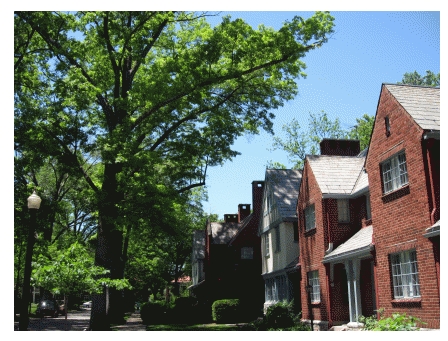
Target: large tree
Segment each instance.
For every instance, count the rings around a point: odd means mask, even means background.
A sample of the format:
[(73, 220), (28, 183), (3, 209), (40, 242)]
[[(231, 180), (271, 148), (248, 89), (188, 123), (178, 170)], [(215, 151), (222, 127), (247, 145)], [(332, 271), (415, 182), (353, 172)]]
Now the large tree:
[[(132, 212), (160, 224), (158, 213), (163, 214), (163, 205), (168, 198), (205, 184), (207, 167), (217, 165), (239, 154), (230, 148), (236, 138), (248, 132), (257, 133), (260, 128), (271, 131), (273, 115), (271, 111), (294, 97), (297, 91), (296, 78), (304, 75), (305, 64), (301, 60), (308, 52), (323, 45), (333, 31), (333, 18), (328, 12), (319, 12), (307, 19), (295, 16), (277, 31), (262, 25), (256, 30), (240, 19), (225, 18), (214, 29), (207, 23), (205, 14), (178, 12), (15, 12), (15, 41), (28, 43), (15, 45), (15, 147), (20, 151), (32, 150), (38, 155), (52, 156), (83, 178), (94, 193), (98, 217), (96, 264), (110, 270), (111, 279), (122, 278), (124, 270), (123, 231)], [(111, 297), (109, 314), (105, 310), (104, 296), (98, 295), (93, 298), (91, 325), (92, 330), (109, 329), (112, 316), (120, 313), (119, 295)], [(93, 153), (101, 158), (101, 176), (93, 178), (84, 166), (84, 159)]]

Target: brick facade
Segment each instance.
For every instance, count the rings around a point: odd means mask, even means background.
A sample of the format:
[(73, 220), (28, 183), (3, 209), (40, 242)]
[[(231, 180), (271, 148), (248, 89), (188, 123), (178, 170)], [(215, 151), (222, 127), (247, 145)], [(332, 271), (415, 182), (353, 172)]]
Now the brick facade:
[[(366, 160), (366, 165), (369, 181), (372, 217), (374, 224), (374, 236), (376, 255), (375, 274), (378, 308), (384, 308), (386, 316), (395, 312), (404, 313), (417, 317), (428, 323), (427, 328), (440, 328), (440, 310), (439, 277), (436, 270), (438, 261), (437, 240), (433, 241), (423, 236), (425, 230), (439, 220), (440, 192), (440, 144), (439, 140), (426, 141), (423, 137), (425, 132), (413, 119), (383, 84), (369, 150)], [(394, 299), (391, 275), (391, 254), (408, 250), (416, 250), (420, 293), (419, 297), (404, 299)], [(405, 152), (408, 178), (408, 184), (389, 193), (383, 194), (383, 176), (381, 170), (381, 163), (400, 152)], [(386, 132), (386, 116), (390, 128), (390, 132)], [(432, 167), (428, 167), (428, 158)], [(437, 193), (433, 197), (434, 189)]]

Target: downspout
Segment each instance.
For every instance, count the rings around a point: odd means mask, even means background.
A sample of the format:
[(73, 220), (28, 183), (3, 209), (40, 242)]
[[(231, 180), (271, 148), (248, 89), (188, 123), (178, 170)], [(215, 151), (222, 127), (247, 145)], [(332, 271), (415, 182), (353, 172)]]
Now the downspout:
[(327, 208), (326, 216), (327, 220), (327, 231), (329, 243), (328, 244), (328, 248), (325, 252), (325, 254), (332, 252), (333, 248), (333, 242), (331, 241), (330, 228), (329, 213)]
[(430, 183), (431, 189), (430, 187), (433, 207), (433, 209), (430, 216), (431, 226), (434, 225), (435, 221), (434, 217), (436, 212), (437, 208), (434, 191), (434, 186), (432, 172), (431, 160), (429, 147), (430, 141), (428, 141), (426, 145), (426, 154), (427, 158), (428, 168)]

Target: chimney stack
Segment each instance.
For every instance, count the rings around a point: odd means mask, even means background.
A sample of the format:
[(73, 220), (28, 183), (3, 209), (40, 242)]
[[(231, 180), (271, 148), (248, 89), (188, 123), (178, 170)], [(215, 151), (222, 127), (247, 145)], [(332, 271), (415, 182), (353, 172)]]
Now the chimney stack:
[(227, 223), (238, 223), (238, 215), (236, 214), (224, 214), (224, 222)]
[[(264, 181), (253, 181), (252, 184), (252, 189), (253, 209), (254, 215), (255, 217), (259, 217), (260, 212), (261, 210), (263, 194), (264, 186)], [(258, 218), (255, 218), (256, 219), (258, 220)]]
[(360, 140), (353, 140), (331, 139), (323, 139), (320, 144), (321, 155), (326, 155), (349, 156), (357, 156), (360, 152)]
[(250, 204), (239, 204), (238, 207), (238, 222), (240, 222), (246, 218), (246, 217), (250, 215)]

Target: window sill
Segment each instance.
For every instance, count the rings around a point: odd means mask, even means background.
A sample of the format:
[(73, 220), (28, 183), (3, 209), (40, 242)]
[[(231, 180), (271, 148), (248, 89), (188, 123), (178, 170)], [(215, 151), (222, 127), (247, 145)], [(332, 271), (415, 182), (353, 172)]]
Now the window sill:
[(410, 188), (408, 183), (400, 188), (388, 193), (384, 194), (383, 193), (382, 199), (383, 203), (391, 202), (392, 201), (402, 197), (410, 193)]
[(315, 234), (316, 232), (316, 228), (312, 228), (314, 229), (311, 229), (307, 231), (305, 231), (304, 235), (306, 236), (304, 237), (309, 237)]
[(314, 302), (311, 302), (311, 306), (320, 306), (321, 302), (322, 301), (318, 301)]
[(417, 297), (415, 298), (411, 298), (393, 299), (391, 302), (393, 307), (415, 306), (421, 306), (421, 297)]

